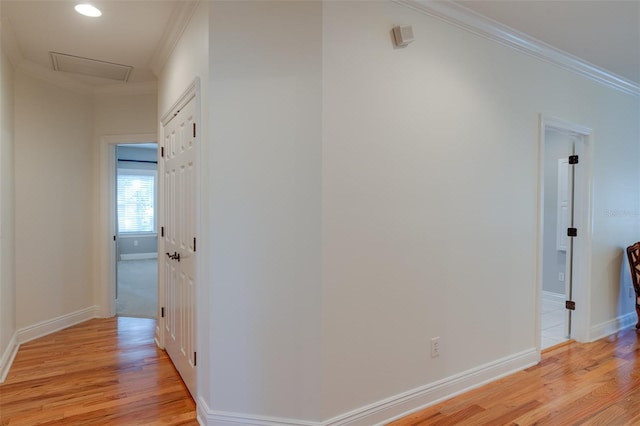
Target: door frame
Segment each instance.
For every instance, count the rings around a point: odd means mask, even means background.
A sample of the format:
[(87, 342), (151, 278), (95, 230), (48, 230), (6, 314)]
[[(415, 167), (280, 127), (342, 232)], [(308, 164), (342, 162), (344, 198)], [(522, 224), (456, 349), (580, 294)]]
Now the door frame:
[(100, 228), (99, 248), (99, 272), (98, 283), (99, 289), (97, 293), (99, 312), (99, 316), (103, 318), (113, 317), (116, 313), (115, 297), (116, 291), (116, 242), (113, 238), (116, 234), (116, 187), (115, 182), (117, 174), (116, 153), (116, 146), (124, 144), (157, 143), (157, 133), (143, 133), (139, 134), (122, 134), (101, 136), (100, 142), (100, 207), (99, 216)]
[(591, 294), (591, 256), (593, 187), (593, 130), (585, 126), (554, 117), (545, 116), (541, 114), (539, 120), (538, 197), (538, 236), (536, 294), (536, 347), (540, 353), (541, 347), (541, 330), (543, 269), (544, 199), (544, 166), (546, 135), (546, 129), (552, 129), (572, 135), (579, 136), (579, 140), (576, 144), (576, 152), (579, 156), (579, 166), (576, 170), (574, 185), (574, 220), (575, 226), (578, 230), (578, 237), (574, 238), (573, 259), (573, 299), (576, 303), (576, 309), (572, 315), (572, 339), (581, 342), (590, 342)]

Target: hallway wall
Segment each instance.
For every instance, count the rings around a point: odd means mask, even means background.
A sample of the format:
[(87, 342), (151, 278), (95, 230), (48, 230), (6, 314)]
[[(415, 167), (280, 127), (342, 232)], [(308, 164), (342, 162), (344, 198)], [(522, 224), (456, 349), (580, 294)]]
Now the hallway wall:
[(205, 158), (210, 170), (208, 197), (212, 205), (208, 220), (211, 224), (211, 302), (210, 306), (212, 407), (219, 412), (248, 413), (284, 418), (322, 420), (322, 378), (321, 361), (323, 342), (321, 326), (322, 292), (321, 216), (322, 204), (322, 3), (318, 2), (242, 1), (244, 2), (211, 2), (210, 66), (210, 155)]
[[(158, 123), (195, 80), (199, 79), (201, 97), (200, 124), (200, 153), (198, 165), (202, 165), (197, 172), (201, 183), (197, 196), (200, 202), (200, 208), (197, 219), (198, 237), (198, 268), (196, 272), (197, 300), (196, 308), (197, 322), (196, 346), (198, 352), (211, 354), (218, 350), (219, 346), (212, 346), (213, 342), (210, 338), (210, 327), (208, 317), (213, 314), (210, 305), (210, 289), (213, 280), (210, 276), (210, 261), (207, 257), (210, 243), (215, 237), (210, 234), (210, 221), (211, 189), (207, 185), (210, 165), (207, 160), (211, 149), (208, 137), (209, 126), (206, 118), (208, 113), (209, 58), (209, 9), (211, 2), (199, 2), (189, 22), (158, 77), (158, 101), (157, 108)], [(211, 390), (214, 385), (210, 379), (210, 358), (199, 356), (197, 369), (198, 409), (201, 416), (213, 405), (211, 399)], [(158, 137), (161, 138), (161, 129), (158, 128)]]
[(91, 96), (70, 91), (22, 73), (15, 73), (15, 178), (16, 204), (16, 321), (18, 330), (93, 306), (92, 261), (93, 216), (92, 201), (94, 190), (92, 182), (92, 114), (93, 108)]
[[(109, 151), (104, 145), (103, 137), (110, 135), (157, 134), (157, 93), (148, 93), (132, 95), (103, 95), (95, 96), (93, 100), (92, 131), (92, 181), (95, 189), (92, 193), (93, 225), (94, 232), (93, 247), (93, 270), (94, 304), (103, 304), (107, 293), (108, 281), (108, 253), (105, 248), (104, 239), (110, 237), (105, 227), (108, 222), (107, 215), (108, 206), (102, 191), (109, 187), (107, 180), (107, 174), (103, 169), (102, 156), (109, 155)], [(104, 310), (106, 306), (100, 306)]]
[[(211, 225), (210, 281), (201, 284), (210, 288), (208, 327), (211, 353), (209, 382), (212, 422), (232, 412), (234, 420), (286, 418), (293, 424), (308, 422), (373, 424), (443, 396), (537, 362), (537, 298), (539, 115), (562, 118), (594, 129), (594, 183), (591, 329), (616, 320), (620, 246), (640, 235), (640, 224), (632, 217), (614, 217), (607, 210), (638, 211), (640, 193), (629, 186), (639, 181), (640, 100), (393, 2), (212, 2), (210, 28), (209, 127), (207, 198), (211, 210), (203, 216)], [(404, 50), (392, 48), (390, 30), (397, 23), (412, 24), (416, 40)], [(430, 338), (440, 337), (440, 357), (430, 358)]]
[[(326, 419), (415, 391), (414, 405), (439, 395), (431, 387), (489, 366), (509, 365), (506, 360), (519, 360), (509, 368), (535, 361), (537, 301), (539, 115), (565, 119), (594, 129), (593, 172), (593, 227), (591, 277), (591, 329), (597, 329), (632, 310), (617, 312), (621, 247), (640, 236), (638, 217), (640, 169), (640, 99), (608, 88), (549, 63), (531, 57), (393, 2), (325, 2), (323, 22), (323, 312), (324, 394)], [(393, 49), (389, 32), (395, 24), (412, 25), (416, 41), (403, 49)], [(430, 339), (440, 336), (440, 357), (430, 357)], [(617, 216), (606, 213), (610, 210), (631, 212)], [(360, 421), (372, 425), (375, 418)]]

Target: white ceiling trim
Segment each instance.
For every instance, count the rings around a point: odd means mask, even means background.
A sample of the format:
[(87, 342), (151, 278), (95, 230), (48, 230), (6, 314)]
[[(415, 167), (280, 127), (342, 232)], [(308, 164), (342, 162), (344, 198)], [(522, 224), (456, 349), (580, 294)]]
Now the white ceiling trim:
[(178, 2), (170, 18), (169, 24), (162, 36), (155, 51), (152, 56), (149, 64), (151, 69), (156, 76), (160, 74), (180, 38), (184, 32), (201, 0), (187, 0)]
[(461, 5), (448, 1), (412, 0), (392, 0), (393, 2), (438, 19), (470, 32), (550, 63), (588, 78), (610, 88), (614, 89), (633, 96), (640, 97), (640, 85), (596, 66), (559, 49), (553, 47), (543, 42), (483, 16)]
[(16, 69), (30, 76), (42, 80), (62, 88), (64, 88), (79, 94), (88, 95), (93, 94), (93, 88), (89, 85), (67, 76), (63, 73), (60, 73), (42, 66), (24, 58)]
[(16, 69), (25, 74), (79, 94), (99, 96), (124, 96), (153, 94), (157, 93), (157, 83), (154, 81), (149, 82), (127, 83), (119, 83), (100, 86), (94, 86), (84, 83), (62, 73), (47, 68), (28, 60), (24, 59)]
[(141, 95), (153, 94), (157, 93), (157, 81), (151, 81), (149, 82), (138, 82), (130, 83), (132, 82), (100, 86), (98, 86), (93, 89), (93, 93), (97, 96), (118, 96)]

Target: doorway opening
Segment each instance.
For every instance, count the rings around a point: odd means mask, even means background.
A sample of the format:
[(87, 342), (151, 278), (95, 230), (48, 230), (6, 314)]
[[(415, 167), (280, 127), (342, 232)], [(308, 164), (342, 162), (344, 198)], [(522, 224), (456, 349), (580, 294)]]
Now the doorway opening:
[(117, 144), (115, 151), (116, 171), (115, 175), (116, 259), (116, 316), (147, 318), (157, 319), (158, 295), (157, 222), (158, 213), (157, 178), (157, 143), (142, 143), (140, 144)]
[(570, 340), (587, 341), (589, 333), (588, 324), (589, 265), (590, 229), (590, 140), (591, 130), (574, 124), (555, 119), (541, 119), (540, 207), (540, 226), (539, 305), (539, 328), (540, 348), (544, 349)]
[[(145, 133), (143, 134), (130, 134), (108, 135), (102, 136), (100, 147), (100, 198), (99, 221), (101, 231), (99, 245), (99, 262), (100, 278), (97, 284), (97, 291), (99, 306), (99, 317), (108, 318), (116, 315), (117, 263), (119, 256), (118, 250), (117, 203), (117, 173), (118, 165), (116, 152), (119, 145), (151, 144), (156, 147), (157, 133)], [(140, 239), (137, 246), (141, 244)], [(156, 306), (156, 316), (158, 311)]]

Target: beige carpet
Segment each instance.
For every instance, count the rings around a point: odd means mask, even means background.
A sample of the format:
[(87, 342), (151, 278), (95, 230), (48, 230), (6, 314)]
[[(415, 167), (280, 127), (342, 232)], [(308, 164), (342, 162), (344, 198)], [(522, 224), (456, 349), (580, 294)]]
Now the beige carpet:
[(135, 317), (142, 318), (157, 318), (157, 306), (158, 302), (157, 291), (157, 259), (146, 259), (142, 260), (126, 260), (118, 261), (117, 270), (117, 282), (118, 290), (116, 302), (116, 312), (117, 316)]

